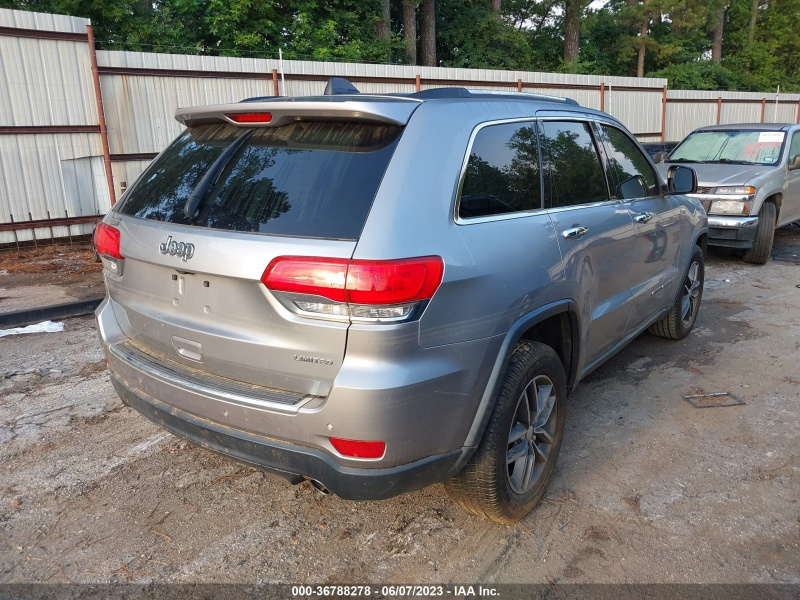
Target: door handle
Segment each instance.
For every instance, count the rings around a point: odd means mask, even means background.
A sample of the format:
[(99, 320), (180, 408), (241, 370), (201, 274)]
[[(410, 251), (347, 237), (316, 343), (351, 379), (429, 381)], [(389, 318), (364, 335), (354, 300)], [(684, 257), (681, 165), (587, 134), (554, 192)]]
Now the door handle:
[(567, 229), (562, 232), (562, 236), (567, 239), (577, 238), (583, 235), (588, 232), (588, 227), (579, 226), (569, 229)]
[(652, 218), (653, 214), (645, 212), (634, 216), (634, 220), (638, 223), (645, 223), (649, 222)]

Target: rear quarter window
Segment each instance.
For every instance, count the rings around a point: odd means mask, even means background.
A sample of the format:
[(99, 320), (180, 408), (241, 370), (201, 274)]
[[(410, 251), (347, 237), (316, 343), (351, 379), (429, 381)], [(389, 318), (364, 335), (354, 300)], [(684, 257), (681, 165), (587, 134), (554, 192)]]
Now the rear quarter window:
[(217, 229), (291, 236), (357, 240), (403, 128), (386, 125), (328, 122), (299, 122), (287, 126), (271, 128), (257, 128), (222, 170), (217, 181), (202, 198), (196, 218), (190, 220), (184, 214), (184, 206), (192, 191), (226, 148), (248, 129), (227, 124), (204, 125), (190, 128), (175, 140), (132, 186), (118, 209), (120, 213), (163, 222)]

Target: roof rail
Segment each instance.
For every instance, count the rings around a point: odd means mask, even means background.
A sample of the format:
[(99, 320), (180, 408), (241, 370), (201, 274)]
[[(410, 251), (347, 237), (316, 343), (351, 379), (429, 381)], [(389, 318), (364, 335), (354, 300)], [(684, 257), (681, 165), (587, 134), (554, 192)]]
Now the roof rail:
[[(332, 77), (328, 81), (323, 95), (358, 95), (366, 97), (373, 95), (402, 97), (420, 100), (449, 99), (462, 99), (488, 97), (513, 100), (524, 100), (556, 103), (573, 106), (580, 106), (578, 102), (569, 98), (524, 92), (508, 91), (485, 89), (474, 89), (462, 87), (447, 87), (433, 88), (413, 93), (369, 94), (363, 94), (344, 77)], [(275, 97), (254, 97), (242, 100), (241, 102), (254, 102), (275, 100)]]
[(425, 99), (470, 98), (478, 98), (486, 96), (496, 98), (523, 100), (532, 100), (546, 102), (551, 102), (575, 106), (579, 106), (578, 102), (569, 98), (533, 93), (483, 89), (475, 89), (460, 87), (447, 87), (443, 88), (434, 88), (410, 94), (407, 95), (412, 98)]

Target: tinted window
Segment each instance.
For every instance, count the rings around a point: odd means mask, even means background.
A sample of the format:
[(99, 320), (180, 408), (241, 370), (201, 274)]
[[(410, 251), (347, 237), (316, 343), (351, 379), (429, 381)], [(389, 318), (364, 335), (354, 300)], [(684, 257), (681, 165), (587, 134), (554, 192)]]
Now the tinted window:
[(219, 178), (202, 199), (197, 218), (190, 221), (183, 213), (187, 198), (224, 149), (248, 130), (236, 126), (219, 124), (194, 127), (187, 130), (150, 166), (131, 189), (118, 210), (123, 213), (154, 220), (211, 228), (307, 237), (350, 239), (358, 238), (401, 131), (398, 127), (367, 124), (320, 122), (299, 122), (287, 126), (271, 128), (257, 128), (221, 171)]
[(544, 121), (542, 125), (543, 131), (542, 145), (545, 164), (549, 171), (549, 177), (545, 186), (545, 207), (567, 206), (608, 200), (605, 178), (596, 147), (589, 129), (589, 124), (578, 122), (566, 122)]
[[(627, 199), (647, 196), (658, 195), (659, 191), (656, 185), (656, 176), (649, 162), (636, 143), (620, 130), (614, 127), (604, 125), (600, 125), (605, 139), (608, 156), (609, 181), (612, 188), (612, 196), (623, 199)], [(638, 182), (631, 181), (640, 176), (644, 183), (644, 187)]]
[(475, 137), (466, 170), (459, 206), (459, 217), (470, 218), (537, 209), (541, 208), (541, 190), (539, 157), (535, 123), (515, 123), (490, 126), (481, 129)]
[(793, 134), (788, 155), (789, 161), (790, 161), (796, 156), (800, 155), (800, 131)]

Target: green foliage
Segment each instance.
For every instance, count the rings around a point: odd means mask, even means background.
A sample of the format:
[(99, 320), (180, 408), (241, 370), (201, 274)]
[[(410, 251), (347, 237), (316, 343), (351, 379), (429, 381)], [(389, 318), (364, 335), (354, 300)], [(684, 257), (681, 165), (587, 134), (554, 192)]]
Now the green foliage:
[(682, 64), (674, 64), (652, 73), (648, 76), (666, 78), (671, 89), (718, 90), (739, 90), (739, 81), (736, 75), (722, 65), (709, 61), (698, 61)]
[[(599, 8), (590, 8), (585, 0), (503, 0), (501, 14), (494, 14), (491, 0), (436, 0), (437, 59), (441, 66), (571, 72), (604, 75), (635, 75), (643, 22), (645, 27), (644, 76), (665, 77), (673, 89), (729, 89), (790, 92), (800, 90), (800, 0), (758, 0), (755, 26), (751, 29), (753, 0), (609, 0)], [(99, 48), (216, 55), (276, 57), (280, 48), (286, 58), (364, 62), (403, 62), (402, 0), (391, 0), (391, 40), (378, 40), (376, 32), (381, 0), (0, 0), (0, 7), (66, 14), (91, 18)], [(566, 2), (578, 2), (582, 10), (580, 53), (576, 63), (562, 63)], [(721, 63), (710, 62), (714, 16), (726, 5)]]
[(531, 51), (525, 35), (506, 21), (496, 17), (492, 11), (490, 2), (483, 0), (438, 0), (437, 5), (437, 54), (441, 63), (451, 67), (508, 69), (527, 70), (531, 69)]

